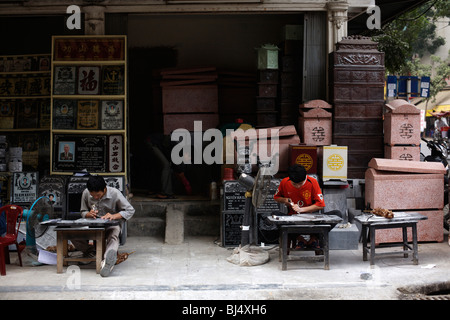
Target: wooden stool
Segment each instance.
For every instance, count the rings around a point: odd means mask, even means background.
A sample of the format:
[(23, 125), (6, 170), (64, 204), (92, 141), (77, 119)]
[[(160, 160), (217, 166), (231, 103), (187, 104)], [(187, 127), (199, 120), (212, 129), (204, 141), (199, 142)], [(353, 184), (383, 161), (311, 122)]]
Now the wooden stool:
[[(300, 256), (296, 256), (294, 260), (311, 261), (324, 261), (324, 269), (329, 271), (329, 236), (328, 234), (331, 229), (331, 225), (281, 225), (280, 240), (280, 256), (282, 263), (282, 270), (287, 270), (287, 261), (289, 241), (289, 234), (318, 234), (320, 238), (323, 245), (323, 248), (316, 250), (322, 250), (323, 254), (312, 257)], [(311, 250), (310, 248), (305, 250)]]
[[(105, 228), (55, 228), (57, 235), (57, 273), (62, 273), (64, 264), (66, 267), (68, 262), (85, 262), (96, 261), (96, 272), (99, 273), (101, 268), (101, 263), (105, 248)], [(68, 240), (94, 240), (96, 243), (96, 258), (72, 257), (67, 257), (68, 251)]]

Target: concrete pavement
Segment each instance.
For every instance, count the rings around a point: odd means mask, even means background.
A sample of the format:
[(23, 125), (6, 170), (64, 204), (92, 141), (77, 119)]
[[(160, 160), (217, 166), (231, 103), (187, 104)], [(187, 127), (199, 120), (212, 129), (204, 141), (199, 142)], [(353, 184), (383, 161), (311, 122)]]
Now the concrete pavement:
[(90, 300), (95, 299), (131, 300), (138, 299), (171, 300), (307, 300), (317, 299), (343, 300), (393, 300), (405, 298), (398, 289), (402, 287), (421, 286), (428, 284), (450, 281), (450, 249), (446, 233), (444, 243), (419, 243), (419, 265), (413, 265), (411, 254), (407, 259), (401, 255), (377, 258), (375, 267), (370, 267), (369, 262), (362, 260), (361, 244), (358, 250), (330, 250), (330, 270), (323, 270), (323, 262), (312, 262), (298, 261), (288, 263), (288, 270), (281, 272), (281, 264), (278, 259), (278, 248), (273, 246), (264, 247), (270, 254), (270, 261), (263, 265), (246, 267), (233, 264), (226, 260), (232, 253), (232, 248), (221, 247), (213, 237), (188, 237), (181, 245), (169, 245), (164, 243), (162, 239), (154, 237), (128, 237), (126, 244), (119, 248), (119, 252), (133, 252), (126, 260), (115, 267), (110, 277), (103, 278), (95, 272), (94, 264), (79, 267), (76, 265), (65, 268), (63, 274), (56, 274), (56, 265), (31, 266), (21, 267), (14, 263), (18, 254), (11, 253), (12, 264), (7, 266), (7, 275), (0, 277), (0, 300), (21, 299), (43, 300), (50, 299)]

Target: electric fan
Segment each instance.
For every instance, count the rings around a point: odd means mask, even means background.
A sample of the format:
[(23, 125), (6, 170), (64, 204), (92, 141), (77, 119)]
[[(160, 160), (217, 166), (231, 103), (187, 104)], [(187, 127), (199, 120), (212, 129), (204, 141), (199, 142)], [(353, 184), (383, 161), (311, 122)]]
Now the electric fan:
[(269, 253), (256, 246), (257, 233), (256, 222), (255, 209), (261, 206), (266, 199), (269, 189), (272, 177), (269, 165), (261, 165), (257, 174), (256, 179), (249, 175), (242, 173), (238, 179), (239, 183), (244, 186), (247, 190), (245, 194), (245, 207), (241, 232), (241, 243), (239, 247), (234, 250), (232, 256), (228, 258), (230, 262), (241, 265), (257, 265), (265, 263), (269, 260)]
[(255, 208), (259, 208), (265, 201), (269, 192), (272, 176), (270, 172), (270, 167), (266, 166), (261, 167), (258, 172), (256, 178), (252, 193), (252, 203)]
[(247, 189), (245, 196), (245, 207), (244, 214), (241, 237), (241, 246), (249, 244), (255, 244), (256, 238), (255, 209), (261, 206), (265, 201), (270, 187), (270, 183), (272, 176), (270, 173), (270, 168), (266, 166), (260, 166), (255, 180), (252, 176), (242, 173), (237, 181)]
[(37, 199), (33, 203), (29, 210), (24, 210), (24, 218), (26, 218), (26, 253), (33, 256), (37, 256), (38, 252), (36, 246), (36, 239), (41, 237), (47, 232), (48, 226), (39, 225), (41, 222), (52, 219), (55, 219), (56, 217), (53, 206), (54, 202), (50, 198), (46, 196), (42, 196)]

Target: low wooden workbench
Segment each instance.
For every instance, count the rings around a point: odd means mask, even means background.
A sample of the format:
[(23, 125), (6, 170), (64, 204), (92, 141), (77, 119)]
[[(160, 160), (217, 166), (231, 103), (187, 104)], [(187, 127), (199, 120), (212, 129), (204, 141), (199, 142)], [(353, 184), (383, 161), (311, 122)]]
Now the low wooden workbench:
[[(96, 261), (96, 270), (99, 274), (101, 267), (101, 263), (105, 248), (105, 228), (87, 228), (83, 227), (79, 228), (56, 227), (55, 229), (57, 236), (57, 273), (63, 273), (63, 265), (67, 265), (68, 262), (79, 262), (86, 261), (84, 262)], [(94, 240), (96, 243), (96, 258), (68, 257), (68, 240), (75, 240)]]
[[(113, 220), (81, 218), (76, 220), (66, 220), (58, 219), (48, 220), (40, 223), (41, 225), (56, 226), (54, 229), (57, 235), (57, 273), (62, 273), (63, 267), (70, 262), (95, 261), (97, 274), (100, 272), (102, 258), (106, 247), (105, 238), (105, 231), (107, 227), (117, 225), (121, 222), (117, 220)], [(72, 257), (68, 257), (68, 240), (94, 240), (96, 243), (96, 258)]]
[[(418, 262), (417, 225), (420, 220), (426, 220), (427, 217), (417, 212), (394, 212), (394, 217), (390, 219), (370, 214), (362, 214), (354, 217), (354, 219), (362, 225), (362, 231), (361, 233), (363, 245), (363, 261), (367, 261), (367, 253), (370, 252), (370, 265), (374, 265), (375, 257), (383, 255), (391, 255), (397, 253), (403, 253), (404, 257), (408, 258), (408, 252), (412, 251), (413, 257), (413, 262), (416, 266)], [(403, 251), (399, 252), (386, 252), (375, 254), (375, 234), (377, 229), (387, 229), (389, 228), (402, 228), (403, 240), (402, 244), (381, 244), (377, 247), (388, 247), (403, 246)], [(409, 226), (412, 230), (412, 247), (408, 244), (407, 229)], [(368, 238), (370, 235), (370, 248), (368, 245)]]
[(341, 222), (343, 220), (339, 216), (322, 214), (316, 213), (318, 214), (299, 214), (287, 216), (277, 216), (273, 215), (266, 218), (270, 222), (278, 226), (280, 230), (280, 240), (279, 244), (280, 248), (280, 256), (282, 264), (282, 270), (287, 270), (288, 240), (288, 234), (319, 234), (323, 241), (323, 254), (313, 257), (304, 257), (296, 256), (296, 260), (324, 260), (324, 269), (329, 271), (329, 241), (328, 234), (331, 229), (335, 227), (335, 225)]

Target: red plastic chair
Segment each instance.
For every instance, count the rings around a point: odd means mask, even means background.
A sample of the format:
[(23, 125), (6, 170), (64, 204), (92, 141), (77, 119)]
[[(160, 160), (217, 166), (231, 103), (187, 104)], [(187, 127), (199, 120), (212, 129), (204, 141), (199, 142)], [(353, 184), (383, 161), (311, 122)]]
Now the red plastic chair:
[(0, 217), (5, 211), (6, 219), (6, 233), (4, 237), (0, 237), (0, 272), (2, 276), (6, 275), (6, 268), (5, 264), (10, 262), (9, 252), (8, 245), (15, 244), (17, 249), (20, 265), (22, 267), (22, 261), (20, 252), (19, 247), (17, 242), (17, 238), (22, 217), (23, 213), (23, 208), (19, 206), (15, 205), (7, 205), (0, 208)]

